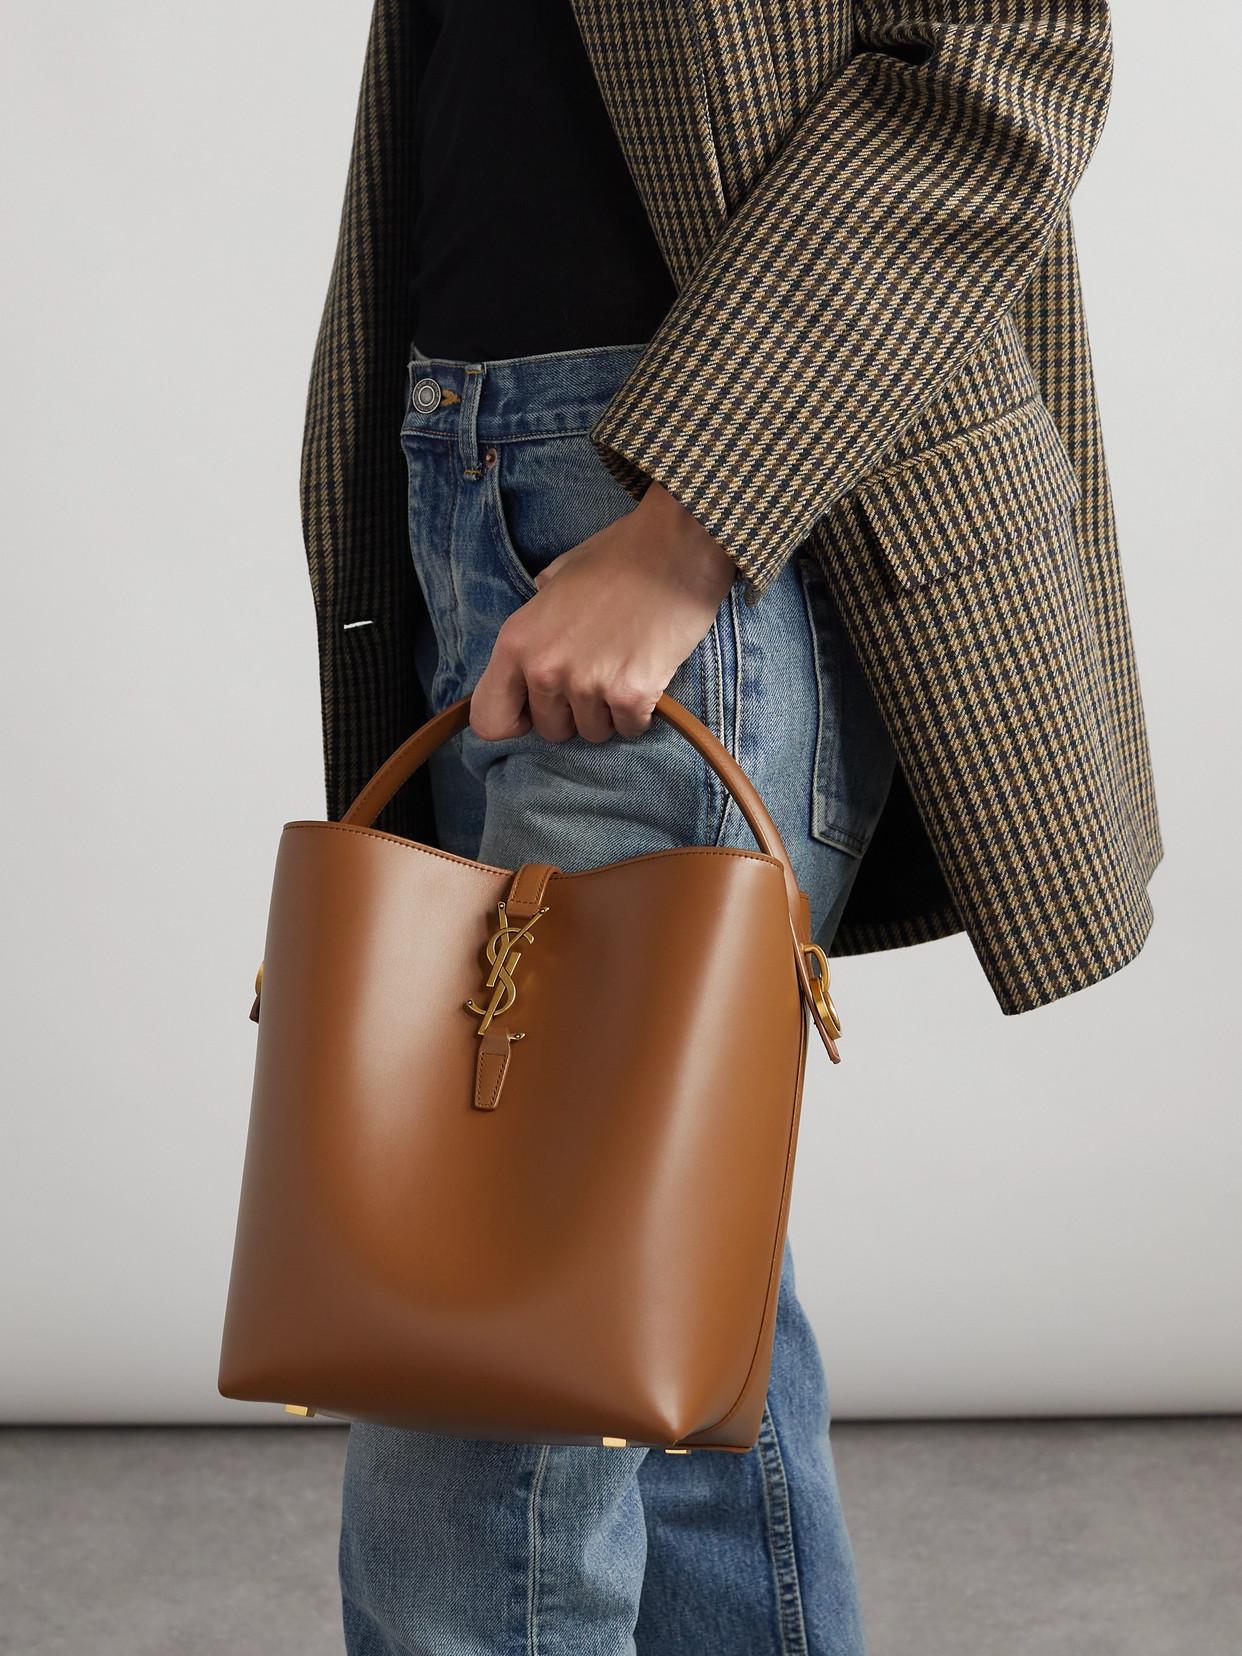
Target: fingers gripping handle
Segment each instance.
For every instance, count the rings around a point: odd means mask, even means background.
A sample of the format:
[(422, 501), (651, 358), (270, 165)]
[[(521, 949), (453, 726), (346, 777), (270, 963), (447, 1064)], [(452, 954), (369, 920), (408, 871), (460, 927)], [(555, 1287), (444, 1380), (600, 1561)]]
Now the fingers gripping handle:
[[(765, 804), (739, 765), (707, 727), (673, 697), (662, 695), (654, 710), (694, 747), (722, 780), (755, 836), (760, 849), (780, 862), (785, 872), (792, 920), (799, 921), (801, 896), (788, 855)], [(391, 755), (355, 798), (341, 821), (351, 825), (370, 826), (403, 785), (441, 745), (463, 730), (469, 722), (469, 698), (462, 698), (428, 721)]]

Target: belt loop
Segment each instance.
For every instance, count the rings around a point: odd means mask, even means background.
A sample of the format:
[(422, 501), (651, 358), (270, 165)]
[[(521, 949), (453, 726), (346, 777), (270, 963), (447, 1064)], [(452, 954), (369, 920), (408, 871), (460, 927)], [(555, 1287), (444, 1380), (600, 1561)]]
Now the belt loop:
[(474, 481), (483, 475), (478, 446), (478, 415), (486, 369), (484, 364), (467, 364), (464, 370), (463, 404), (460, 414), (458, 432), (458, 444), (464, 475)]

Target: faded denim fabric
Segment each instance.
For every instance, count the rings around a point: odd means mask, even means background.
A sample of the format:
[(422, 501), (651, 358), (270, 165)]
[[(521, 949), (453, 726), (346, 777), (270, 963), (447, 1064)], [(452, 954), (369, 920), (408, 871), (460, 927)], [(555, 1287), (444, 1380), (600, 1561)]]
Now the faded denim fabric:
[[(830, 1454), (828, 1392), (814, 1335), (798, 1301), (787, 1247), (769, 1397), (757, 1448), (744, 1455), (473, 1442), (365, 1424), (350, 1428), (340, 1558), (348, 1656), (741, 1656), (864, 1656), (852, 1555)], [(533, 574), (634, 505), (604, 467), (586, 434), (642, 352), (638, 345), (478, 364), (414, 357), (401, 440), (410, 472), (410, 545), (428, 608), (416, 663), (433, 711), (470, 690), (483, 670), (500, 624), (534, 593)], [(893, 777), (894, 755), (817, 565), (795, 556), (756, 607), (745, 606), (739, 581), (669, 688), (712, 729), (748, 771), (772, 811), (811, 903), (819, 941), (827, 948)], [(494, 744), (467, 731), (437, 754), (431, 767), (438, 837), (444, 849), (504, 866), (539, 860), (574, 870), (678, 844), (755, 845), (733, 802), (690, 746), (660, 722), (636, 741), (546, 743), (534, 733)]]

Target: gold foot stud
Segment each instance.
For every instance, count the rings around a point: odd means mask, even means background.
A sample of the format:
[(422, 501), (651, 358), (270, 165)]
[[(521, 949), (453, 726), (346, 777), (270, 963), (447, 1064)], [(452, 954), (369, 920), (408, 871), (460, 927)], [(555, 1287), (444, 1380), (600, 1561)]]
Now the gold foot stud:
[(627, 1438), (604, 1436), (601, 1440), (602, 1446), (612, 1448), (625, 1448), (628, 1444)]
[(300, 1417), (312, 1417), (316, 1414), (314, 1408), (308, 1406), (295, 1404), (284, 1404), (284, 1411), (288, 1414)]

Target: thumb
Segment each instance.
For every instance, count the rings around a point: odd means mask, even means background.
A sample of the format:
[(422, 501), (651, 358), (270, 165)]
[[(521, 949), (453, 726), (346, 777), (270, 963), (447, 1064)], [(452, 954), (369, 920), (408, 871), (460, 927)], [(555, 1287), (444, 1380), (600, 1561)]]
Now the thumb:
[(534, 584), (539, 590), (552, 579), (574, 555), (578, 548), (573, 547), (555, 557), (534, 576)]

